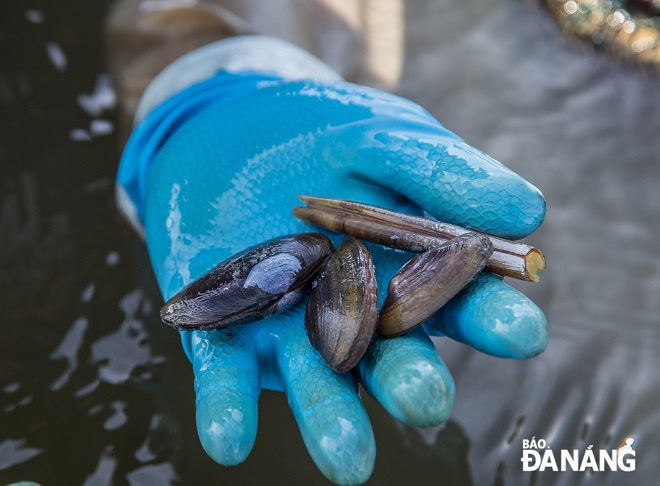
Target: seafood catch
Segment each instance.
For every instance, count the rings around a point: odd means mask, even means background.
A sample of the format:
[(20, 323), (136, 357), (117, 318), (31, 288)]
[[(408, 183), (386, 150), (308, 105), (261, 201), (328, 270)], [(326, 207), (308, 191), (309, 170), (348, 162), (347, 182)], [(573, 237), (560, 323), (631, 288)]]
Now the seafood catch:
[[(306, 286), (312, 282), (305, 318), (305, 325), (310, 342), (334, 371), (344, 373), (356, 366), (368, 348), (375, 332), (384, 337), (394, 337), (406, 333), (429, 318), (461, 290), (484, 269), (528, 281), (538, 281), (538, 271), (546, 267), (542, 251), (532, 247), (429, 219), (412, 216), (360, 203), (335, 199), (303, 196), (308, 206), (294, 209), (294, 215), (306, 221), (350, 235), (336, 252), (328, 236), (317, 233), (304, 233), (276, 238), (241, 252), (222, 262), (166, 302), (161, 310), (161, 320), (179, 330), (213, 329), (259, 320), (289, 309), (299, 301)], [(402, 267), (389, 283), (387, 297), (379, 315), (377, 285), (374, 265), (368, 250), (357, 238), (420, 253)]]
[(485, 266), (488, 259), (493, 254), (493, 245), (487, 237), (473, 233), (469, 233), (450, 240), (439, 247), (420, 254), (405, 264), (389, 283), (387, 297), (379, 316), (378, 334), (387, 337), (398, 336), (416, 327), (430, 317), (470, 282)]
[(255, 321), (289, 309), (298, 302), (306, 285), (315, 275), (327, 256), (333, 251), (333, 245), (329, 238), (319, 233), (303, 233), (273, 239), (232, 256), (196, 280), (164, 304), (160, 312), (161, 320), (179, 330), (190, 330), (222, 328), (228, 325)]
[(374, 265), (370, 254), (364, 244), (350, 236), (328, 260), (313, 283), (306, 309), (305, 324), (309, 340), (333, 370), (339, 373), (347, 372), (357, 364), (366, 351), (376, 328), (378, 317), (378, 292)]

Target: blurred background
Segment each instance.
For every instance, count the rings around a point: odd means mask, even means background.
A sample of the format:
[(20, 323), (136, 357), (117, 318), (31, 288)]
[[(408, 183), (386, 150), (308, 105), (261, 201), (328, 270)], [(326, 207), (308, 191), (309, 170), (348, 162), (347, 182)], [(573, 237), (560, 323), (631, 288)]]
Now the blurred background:
[[(556, 10), (533, 0), (413, 0), (401, 5), (401, 65), (396, 79), (385, 79), (393, 91), (421, 103), (449, 128), (524, 176), (543, 191), (549, 204), (546, 222), (527, 242), (544, 250), (549, 264), (538, 285), (511, 282), (534, 299), (550, 319), (550, 343), (545, 354), (526, 362), (495, 359), (445, 339), (435, 341), (457, 384), (456, 402), (451, 418), (444, 426), (425, 430), (402, 426), (365, 396), (379, 451), (371, 484), (517, 485), (522, 484), (654, 484), (660, 469), (660, 259), (657, 248), (660, 235), (660, 76), (651, 63), (641, 66), (614, 54), (597, 35), (600, 48), (566, 35), (556, 20)], [(110, 81), (101, 37), (110, 2), (19, 0), (2, 3), (0, 19), (0, 484), (29, 479), (46, 485), (195, 484), (327, 483), (309, 459), (283, 394), (262, 392), (257, 443), (246, 463), (234, 468), (219, 467), (204, 454), (195, 431), (192, 373), (175, 332), (160, 322), (157, 312), (162, 302), (144, 245), (118, 215), (112, 189), (118, 160), (117, 98)], [(522, 439), (543, 438), (555, 449), (613, 449), (634, 436), (638, 470), (631, 473), (521, 472)]]

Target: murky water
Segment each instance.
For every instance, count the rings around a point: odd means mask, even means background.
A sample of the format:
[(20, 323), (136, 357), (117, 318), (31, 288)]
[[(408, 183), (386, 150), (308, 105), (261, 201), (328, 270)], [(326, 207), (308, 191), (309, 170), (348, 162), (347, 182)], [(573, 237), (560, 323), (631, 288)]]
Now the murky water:
[[(421, 103), (452, 129), (522, 174), (543, 190), (549, 202), (548, 220), (530, 242), (544, 250), (550, 264), (539, 285), (517, 284), (543, 307), (550, 321), (550, 345), (542, 356), (524, 363), (486, 357), (445, 339), (437, 344), (457, 383), (456, 405), (450, 421), (438, 429), (419, 430), (399, 425), (370, 399), (366, 400), (379, 448), (372, 484), (654, 484), (660, 469), (660, 265), (657, 248), (660, 231), (660, 103), (659, 76), (601, 57), (581, 44), (562, 38), (546, 12), (536, 2), (515, 0), (432, 2), (407, 2), (406, 61), (400, 93)], [(158, 321), (159, 294), (143, 245), (116, 213), (112, 194), (117, 158), (113, 117), (114, 97), (106, 76), (99, 36), (106, 2), (63, 2), (4, 2), (0, 16), (0, 451), (0, 484), (27, 478), (45, 484), (207, 484), (259, 484), (266, 480), (317, 484), (325, 481), (308, 457), (283, 395), (264, 391), (260, 403), (260, 425), (255, 449), (244, 465), (229, 469), (218, 466), (204, 454), (195, 434), (192, 375), (175, 333)], [(522, 473), (520, 460), (522, 439), (544, 438), (556, 449), (617, 448), (628, 435), (636, 438), (636, 473)]]

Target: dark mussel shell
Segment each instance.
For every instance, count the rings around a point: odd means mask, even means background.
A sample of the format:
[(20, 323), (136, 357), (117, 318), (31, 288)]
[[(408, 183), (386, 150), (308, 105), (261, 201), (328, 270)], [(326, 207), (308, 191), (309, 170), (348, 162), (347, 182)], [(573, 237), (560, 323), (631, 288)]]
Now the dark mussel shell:
[(378, 293), (374, 265), (370, 254), (363, 243), (350, 236), (333, 255), (329, 257), (313, 283), (306, 309), (305, 323), (308, 336), (310, 341), (331, 368), (338, 373), (344, 373), (355, 367), (366, 351), (374, 333), (378, 317)]
[(213, 269), (196, 280), (164, 304), (160, 312), (162, 321), (179, 330), (194, 330), (220, 328), (233, 324), (252, 322), (289, 309), (300, 299), (304, 287), (314, 276), (333, 249), (332, 241), (324, 235), (317, 233), (303, 233), (276, 238), (241, 252), (220, 263)]
[(422, 323), (438, 310), (480, 273), (493, 252), (493, 246), (488, 237), (474, 233), (469, 233), (450, 240), (439, 247), (420, 254), (405, 264), (389, 283), (387, 297), (379, 316), (377, 332), (384, 337), (394, 337), (405, 333)]

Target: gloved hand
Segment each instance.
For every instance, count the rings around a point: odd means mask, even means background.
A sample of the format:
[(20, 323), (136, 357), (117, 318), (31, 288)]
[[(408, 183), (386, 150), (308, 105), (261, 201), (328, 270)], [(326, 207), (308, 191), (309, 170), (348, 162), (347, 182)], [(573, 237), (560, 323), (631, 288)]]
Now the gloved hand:
[[(544, 218), (545, 203), (538, 189), (449, 131), (417, 104), (393, 95), (344, 82), (282, 79), (275, 74), (218, 72), (215, 76), (178, 92), (150, 112), (135, 131), (127, 147), (119, 173), (120, 195), (135, 205), (134, 216), (143, 223), (152, 264), (165, 300), (228, 256), (279, 235), (320, 230), (297, 220), (291, 214), (300, 194), (345, 198), (418, 214), (425, 210), (438, 219), (509, 238), (522, 238), (535, 230)], [(197, 428), (204, 450), (220, 464), (233, 465), (244, 461), (255, 442), (258, 395), (262, 387), (284, 391), (313, 460), (328, 479), (341, 484), (366, 482), (373, 468), (376, 447), (370, 424), (357, 392), (358, 381), (396, 418), (410, 425), (431, 426), (448, 419), (454, 396), (454, 382), (426, 333), (442, 333), (497, 357), (527, 358), (542, 352), (547, 342), (547, 321), (538, 307), (495, 275), (483, 274), (422, 327), (395, 339), (376, 338), (355, 372), (337, 376), (310, 345), (304, 329), (304, 302), (283, 314), (261, 321), (218, 330), (181, 333), (184, 349), (193, 366), (197, 404)], [(374, 259), (382, 304), (389, 280), (411, 255), (369, 244)], [(337, 247), (343, 236), (331, 235)]]

